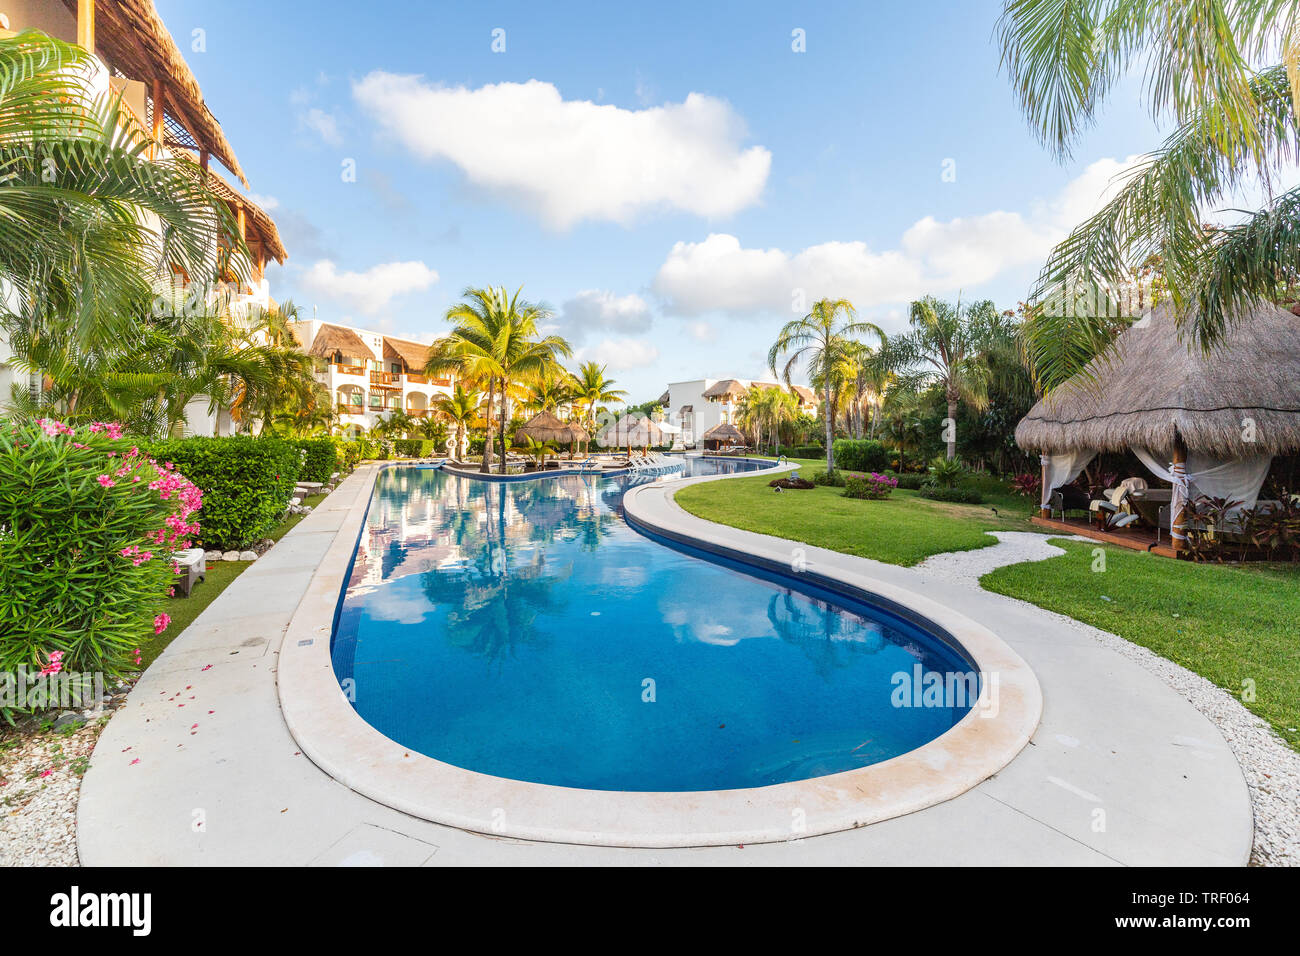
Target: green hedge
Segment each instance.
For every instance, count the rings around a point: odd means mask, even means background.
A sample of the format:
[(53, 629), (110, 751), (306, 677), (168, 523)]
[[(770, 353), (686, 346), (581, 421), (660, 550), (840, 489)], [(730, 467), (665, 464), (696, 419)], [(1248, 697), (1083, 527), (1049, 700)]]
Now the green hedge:
[(394, 450), (398, 457), (413, 458), (426, 458), (438, 455), (437, 444), (433, 439), (396, 439), (393, 443)]
[(836, 439), (833, 444), (834, 461), (836, 469), (844, 468), (851, 471), (868, 472), (883, 472), (890, 464), (890, 458), (882, 443), (873, 439)]
[(351, 472), (357, 465), (361, 459), (361, 447), (358, 441), (341, 437), (335, 437), (331, 439), (334, 446), (339, 464), (343, 472)]
[(969, 488), (924, 486), (918, 491), (919, 497), (946, 502), (973, 504), (980, 504), (984, 502), (983, 496), (977, 491)]
[(818, 485), (823, 486), (844, 487), (845, 481), (844, 475), (842, 471), (838, 469), (836, 471), (829, 473), (824, 469), (814, 471), (812, 482)]
[(779, 446), (778, 455), (783, 455), (788, 458), (811, 459), (825, 459), (825, 448), (821, 445), (805, 445), (803, 446)]
[(288, 443), (307, 453), (303, 460), (298, 480), (303, 481), (327, 483), (332, 475), (338, 470), (338, 456), (333, 440), (326, 437), (319, 438), (297, 439), (288, 440)]
[(299, 477), (301, 455), (297, 446), (275, 438), (235, 436), (217, 438), (201, 437), (169, 440), (152, 444), (149, 452), (158, 462), (171, 461), (204, 492), (204, 502), (199, 518), (202, 527), (201, 540), (205, 548), (223, 550), (244, 548), (266, 536), (284, 513)]
[(914, 490), (918, 490), (924, 486), (927, 480), (927, 475), (920, 473), (898, 473), (891, 471), (887, 474), (897, 479), (899, 489)]

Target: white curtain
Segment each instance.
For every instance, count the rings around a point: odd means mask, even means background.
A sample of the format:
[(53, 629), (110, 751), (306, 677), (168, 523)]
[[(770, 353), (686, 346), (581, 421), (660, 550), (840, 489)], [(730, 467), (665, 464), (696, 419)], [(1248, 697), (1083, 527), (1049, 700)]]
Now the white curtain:
[(1097, 454), (1096, 450), (1083, 450), (1052, 455), (1041, 455), (1040, 460), (1045, 469), (1040, 503), (1043, 509), (1047, 509), (1052, 491), (1074, 480)]
[(1193, 497), (1201, 495), (1224, 498), (1242, 502), (1235, 510), (1253, 509), (1272, 461), (1272, 457), (1266, 455), (1227, 461), (1189, 452), (1185, 466), (1164, 465), (1146, 449), (1133, 448), (1134, 452), (1147, 468), (1158, 477), (1171, 483), (1173, 487), (1171, 498), (1171, 519)]

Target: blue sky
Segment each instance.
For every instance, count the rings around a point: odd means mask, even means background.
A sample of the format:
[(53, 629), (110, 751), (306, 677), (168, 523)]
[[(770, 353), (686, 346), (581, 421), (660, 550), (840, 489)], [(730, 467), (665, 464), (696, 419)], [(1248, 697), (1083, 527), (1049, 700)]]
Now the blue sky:
[[(1057, 164), (1030, 134), (999, 64), (992, 32), (1001, 4), (993, 1), (881, 3), (444, 4), (157, 0), (157, 8), (185, 54), (259, 197), (280, 226), (290, 259), (269, 273), (274, 297), (293, 299), (305, 313), (425, 340), (447, 328), (442, 316), (467, 285), (505, 284), (556, 309), (555, 328), (572, 339), (580, 357), (605, 361), (636, 402), (658, 396), (668, 381), (700, 377), (760, 377), (774, 332), (803, 303), (826, 295), (850, 297), (863, 315), (894, 331), (903, 326), (907, 300), (922, 294), (992, 298), (1003, 308), (1023, 298), (1047, 248), (1093, 207), (1126, 158), (1155, 146), (1159, 133), (1140, 107), (1136, 82), (1121, 88), (1069, 164)], [(806, 52), (794, 52), (794, 30), (803, 30)]]

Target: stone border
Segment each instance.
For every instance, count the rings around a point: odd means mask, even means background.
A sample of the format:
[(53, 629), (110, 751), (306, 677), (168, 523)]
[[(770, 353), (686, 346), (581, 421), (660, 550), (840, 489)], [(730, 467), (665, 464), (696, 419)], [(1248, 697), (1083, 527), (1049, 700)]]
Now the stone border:
[[(1026, 746), (1040, 719), (1043, 698), (1036, 678), (1020, 656), (985, 627), (929, 599), (864, 575), (836, 574), (843, 584), (913, 610), (956, 639), (984, 675), (977, 706), (946, 733), (917, 749), (881, 763), (833, 775), (758, 788), (700, 792), (621, 792), (586, 790), (510, 780), (462, 769), (402, 747), (367, 724), (348, 703), (331, 668), (330, 640), (380, 468), (370, 464), (362, 491), (313, 576), (282, 641), (277, 678), (280, 706), (288, 728), (302, 750), (317, 766), (347, 787), (382, 804), (423, 819), (471, 831), (526, 840), (628, 847), (681, 847), (778, 842), (861, 827), (955, 798), (999, 771)], [(624, 506), (648, 492), (737, 476), (708, 476), (640, 486), (624, 497)], [(708, 523), (719, 535), (732, 530)]]

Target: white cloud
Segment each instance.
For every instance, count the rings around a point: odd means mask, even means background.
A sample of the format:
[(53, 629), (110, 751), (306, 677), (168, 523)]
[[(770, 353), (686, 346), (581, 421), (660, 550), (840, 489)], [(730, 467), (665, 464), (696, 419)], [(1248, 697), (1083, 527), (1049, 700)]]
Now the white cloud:
[(269, 212), (277, 209), (280, 205), (278, 199), (272, 196), (262, 195), (254, 193), (250, 193), (248, 198), (265, 211)]
[(333, 261), (321, 260), (312, 265), (303, 275), (302, 282), (307, 289), (342, 306), (370, 315), (380, 311), (397, 296), (427, 289), (438, 280), (438, 273), (420, 261), (395, 262), (376, 265), (363, 272), (339, 271)]
[(591, 330), (626, 335), (647, 332), (651, 326), (653, 317), (649, 304), (640, 296), (633, 294), (620, 297), (607, 290), (588, 289), (581, 291), (564, 303), (556, 325), (572, 340), (581, 342)]
[(592, 346), (577, 349), (574, 356), (577, 362), (594, 361), (603, 365), (608, 365), (611, 370), (629, 370), (647, 367), (657, 361), (660, 355), (659, 349), (645, 339), (627, 338), (607, 338)]
[(724, 100), (690, 92), (683, 102), (633, 110), (581, 100), (565, 100), (553, 84), (537, 81), (491, 84), (475, 89), (430, 84), (421, 77), (374, 71), (353, 85), (354, 96), (400, 143), (425, 160), (447, 160), (458, 166), (471, 183), (519, 202), (553, 228), (563, 229), (583, 220), (608, 220), (626, 224), (645, 211), (669, 207), (708, 217), (725, 217), (758, 201), (772, 164), (770, 151), (760, 146), (741, 147), (746, 132), (743, 121)]
[(905, 301), (927, 293), (943, 294), (980, 285), (1008, 270), (1043, 261), (1051, 247), (1109, 198), (1135, 166), (1136, 156), (1125, 160), (1103, 159), (1091, 164), (1050, 202), (1036, 204), (1027, 213), (1000, 210), (941, 222), (927, 215), (903, 232), (896, 249), (875, 251), (862, 242), (823, 242), (793, 253), (777, 248), (745, 248), (733, 234), (712, 234), (700, 242), (676, 242), (654, 279), (654, 289), (677, 314), (692, 315), (716, 311), (738, 313), (798, 311), (792, 306), (829, 296), (849, 298), (859, 309)]
[(716, 341), (718, 336), (717, 330), (710, 323), (703, 321), (688, 322), (685, 328), (686, 333), (695, 340), (702, 343), (710, 343)]
[(331, 114), (316, 107), (312, 107), (300, 115), (299, 120), (302, 125), (318, 134), (325, 143), (332, 145), (338, 145), (343, 141), (336, 118)]

